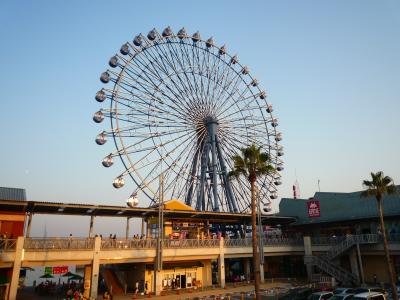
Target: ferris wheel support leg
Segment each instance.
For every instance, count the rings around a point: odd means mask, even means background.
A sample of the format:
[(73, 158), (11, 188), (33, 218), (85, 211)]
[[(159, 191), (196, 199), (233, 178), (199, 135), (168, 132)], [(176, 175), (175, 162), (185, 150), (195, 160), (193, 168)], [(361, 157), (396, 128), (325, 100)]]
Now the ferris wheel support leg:
[(210, 172), (212, 173), (212, 177), (213, 199), (214, 201), (213, 206), (213, 211), (219, 211), (218, 194), (218, 183), (217, 166), (216, 135), (216, 128), (218, 123), (216, 121), (212, 120), (207, 125), (207, 127), (209, 134), (211, 144), (212, 164)]
[(236, 205), (236, 200), (234, 197), (230, 183), (228, 179), (225, 163), (223, 158), (222, 153), (218, 139), (216, 137), (216, 144), (218, 156), (221, 168), (222, 168), (222, 178), (224, 183), (224, 187), (225, 187), (228, 205), (229, 206), (230, 212), (238, 212), (237, 203)]
[(198, 161), (199, 154), (201, 147), (200, 148), (198, 147), (196, 151), (192, 165), (191, 174), (190, 173), (189, 184), (189, 190), (185, 201), (186, 205), (187, 205), (191, 206), (193, 194), (194, 184), (194, 178), (196, 174), (196, 168)]
[(206, 173), (206, 169), (208, 161), (208, 156), (209, 146), (207, 143), (204, 147), (204, 150), (202, 154), (201, 161), (201, 169), (200, 182), (196, 206), (196, 210), (205, 210), (205, 201), (204, 197), (205, 187)]

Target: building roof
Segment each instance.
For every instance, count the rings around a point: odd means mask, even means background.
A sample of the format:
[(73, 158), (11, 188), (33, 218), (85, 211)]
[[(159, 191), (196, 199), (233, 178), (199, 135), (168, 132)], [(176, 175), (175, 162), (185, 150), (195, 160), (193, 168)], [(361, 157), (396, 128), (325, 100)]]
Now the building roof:
[[(111, 217), (126, 217), (149, 218), (158, 216), (158, 208), (151, 207), (145, 208), (135, 207), (133, 208), (117, 206), (63, 203), (51, 202), (30, 201), (10, 200), (4, 200), (0, 199), (0, 211), (27, 212), (25, 213), (56, 215), (96, 216)], [(190, 210), (163, 209), (164, 218), (191, 219), (196, 219), (209, 220), (214, 223), (222, 222), (235, 223), (249, 223), (251, 220), (251, 214), (239, 213), (213, 212), (209, 212)], [(262, 224), (286, 224), (294, 222), (295, 218), (271, 215), (262, 217)]]
[[(298, 221), (293, 225), (301, 225), (317, 223), (324, 223), (342, 221), (356, 220), (377, 218), (378, 216), (377, 206), (375, 197), (360, 197), (361, 192), (344, 193), (322, 192), (317, 192), (312, 199), (302, 199), (282, 198), (279, 207), (280, 209), (279, 216), (295, 217)], [(400, 216), (400, 195), (392, 195), (390, 196), (384, 196), (383, 203), (384, 216)], [(311, 200), (315, 200), (319, 201), (320, 209), (320, 217), (309, 217), (308, 213), (307, 202)]]
[(26, 193), (25, 189), (18, 188), (0, 187), (0, 199), (9, 200), (26, 200)]

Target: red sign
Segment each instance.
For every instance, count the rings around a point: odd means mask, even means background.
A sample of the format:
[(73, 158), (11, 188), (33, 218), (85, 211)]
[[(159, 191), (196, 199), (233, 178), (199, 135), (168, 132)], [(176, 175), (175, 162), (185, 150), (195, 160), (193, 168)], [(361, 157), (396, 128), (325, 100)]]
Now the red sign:
[(308, 217), (320, 217), (320, 202), (317, 200), (311, 200), (307, 202)]
[(56, 267), (53, 267), (53, 274), (63, 274), (68, 272), (68, 266), (60, 266)]

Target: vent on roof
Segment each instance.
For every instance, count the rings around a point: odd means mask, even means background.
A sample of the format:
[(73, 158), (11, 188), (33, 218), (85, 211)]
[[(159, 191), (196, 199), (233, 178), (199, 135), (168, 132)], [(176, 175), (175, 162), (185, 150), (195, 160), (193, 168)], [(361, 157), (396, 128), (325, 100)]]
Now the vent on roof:
[(26, 199), (26, 193), (25, 189), (16, 188), (0, 187), (0, 199), (3, 200), (20, 200), (25, 201)]

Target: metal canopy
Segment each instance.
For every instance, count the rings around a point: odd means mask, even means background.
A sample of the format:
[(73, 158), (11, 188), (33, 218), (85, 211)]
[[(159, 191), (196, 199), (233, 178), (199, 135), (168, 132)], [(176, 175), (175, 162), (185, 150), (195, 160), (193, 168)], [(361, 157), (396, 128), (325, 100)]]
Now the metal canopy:
[[(158, 216), (158, 208), (131, 208), (119, 206), (63, 203), (30, 201), (6, 200), (0, 200), (0, 211), (19, 212), (38, 214), (61, 215), (91, 216), (106, 217), (126, 217), (149, 218)], [(168, 218), (187, 219), (200, 219), (209, 220), (213, 222), (246, 223), (251, 221), (251, 214), (216, 212), (186, 211), (168, 210), (164, 210), (164, 217)], [(271, 225), (276, 224), (287, 224), (295, 222), (296, 218), (270, 215), (262, 217), (262, 223)]]

